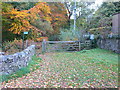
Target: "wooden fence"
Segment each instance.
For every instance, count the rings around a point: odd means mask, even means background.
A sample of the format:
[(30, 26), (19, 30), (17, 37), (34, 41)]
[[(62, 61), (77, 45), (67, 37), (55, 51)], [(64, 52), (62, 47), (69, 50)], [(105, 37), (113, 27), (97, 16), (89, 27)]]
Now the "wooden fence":
[(81, 41), (47, 41), (43, 40), (42, 45), (42, 52), (50, 52), (63, 51), (79, 51), (84, 47), (82, 46), (90, 47), (90, 45), (91, 45), (89, 40), (84, 42), (84, 43), (79, 42)]

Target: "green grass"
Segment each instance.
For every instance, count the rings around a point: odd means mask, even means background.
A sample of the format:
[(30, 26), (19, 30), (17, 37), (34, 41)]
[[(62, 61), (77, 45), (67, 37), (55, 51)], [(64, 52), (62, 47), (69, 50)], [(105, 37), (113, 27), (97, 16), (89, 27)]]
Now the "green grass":
[[(59, 70), (61, 74), (61, 77), (63, 77), (63, 79), (67, 79), (68, 81), (72, 79), (75, 82), (69, 82), (70, 85), (74, 85), (74, 83), (80, 83), (82, 86), (85, 83), (87, 83), (91, 85), (95, 85), (94, 84), (98, 87), (99, 87), (103, 84), (107, 86), (113, 85), (117, 85), (118, 75), (118, 54), (115, 53), (107, 50), (100, 49), (96, 48), (98, 49), (85, 50), (78, 52), (64, 52), (56, 53), (56, 54), (52, 56), (52, 59), (56, 61), (51, 68), (54, 68), (54, 71), (57, 73)], [(58, 64), (58, 66), (54, 66), (57, 62)]]
[[(87, 50), (83, 50), (79, 52), (63, 52), (49, 53), (45, 53), (45, 55), (43, 55), (43, 59), (46, 59), (40, 63), (43, 63), (43, 65), (41, 69), (34, 73), (39, 77), (37, 77), (33, 74), (31, 74), (30, 78), (32, 79), (39, 80), (37, 79), (44, 80), (44, 79), (46, 80), (42, 82), (46, 82), (48, 83), (43, 83), (47, 85), (47, 88), (54, 88), (54, 85), (57, 85), (57, 87), (69, 87), (67, 88), (76, 87), (82, 87), (82, 88), (86, 87), (105, 88), (114, 88), (118, 86), (118, 57), (119, 55), (113, 52), (106, 50), (96, 48), (96, 49)], [(35, 57), (37, 56), (34, 56), (27, 68), (23, 68), (19, 71), (14, 74), (9, 76), (9, 78), (15, 78), (20, 77), (34, 70), (39, 67), (38, 63), (42, 60)], [(40, 85), (43, 84), (39, 82), (39, 83), (35, 84), (39, 86), (40, 83)], [(40, 73), (41, 73), (41, 77), (39, 78)]]
[(40, 68), (39, 64), (42, 59), (38, 57), (35, 55), (32, 57), (32, 60), (30, 60), (28, 66), (26, 67), (24, 67), (14, 73), (10, 75), (4, 75), (0, 76), (0, 78), (1, 82), (5, 81), (8, 82), (8, 80), (15, 78), (22, 77), (23, 75), (27, 75), (26, 74), (31, 72), (39, 68)]

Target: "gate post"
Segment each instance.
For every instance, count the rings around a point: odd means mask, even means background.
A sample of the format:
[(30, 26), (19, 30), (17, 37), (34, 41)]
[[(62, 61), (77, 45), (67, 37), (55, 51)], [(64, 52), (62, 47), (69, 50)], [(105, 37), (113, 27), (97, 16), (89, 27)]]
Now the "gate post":
[(79, 52), (81, 49), (81, 44), (79, 40)]
[(46, 41), (47, 40), (43, 39), (42, 46), (42, 53), (45, 53), (46, 51)]

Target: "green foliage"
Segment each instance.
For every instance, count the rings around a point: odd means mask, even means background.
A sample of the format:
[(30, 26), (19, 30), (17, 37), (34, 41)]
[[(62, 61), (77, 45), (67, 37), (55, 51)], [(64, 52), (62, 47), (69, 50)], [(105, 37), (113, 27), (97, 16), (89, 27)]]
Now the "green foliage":
[[(89, 6), (93, 4), (93, 2), (76, 2), (76, 9), (77, 13), (76, 18), (76, 28), (75, 32), (73, 27), (74, 23), (74, 20), (72, 19), (73, 20), (69, 20), (70, 26), (70, 31), (69, 29), (65, 31), (62, 31), (61, 29), (61, 34), (60, 38), (64, 40), (71, 40), (69, 39), (74, 40), (80, 40), (84, 41), (83, 34), (86, 34), (86, 32), (89, 28), (90, 26), (88, 17), (89, 19), (91, 17), (94, 10), (89, 8)], [(70, 19), (71, 15), (75, 15), (74, 14), (73, 12), (75, 3), (73, 2), (68, 3), (66, 2), (65, 4), (67, 8), (69, 15), (69, 17)]]
[(98, 9), (97, 13), (100, 15), (102, 15), (102, 17), (109, 17), (115, 13), (120, 13), (120, 1), (118, 2), (103, 2), (103, 3), (99, 9)]
[(105, 27), (109, 26), (107, 27), (112, 26), (112, 16), (109, 17), (104, 17), (100, 20), (99, 20), (98, 24), (99, 22), (99, 27)]
[(89, 8), (90, 6), (91, 5), (95, 2), (79, 2), (78, 8), (80, 9), (79, 12), (81, 14), (78, 15), (76, 25), (79, 29), (84, 30), (86, 31), (89, 27), (90, 23), (89, 25), (89, 18), (91, 18), (92, 14), (94, 11), (94, 9), (91, 9)]
[(49, 40), (52, 41), (57, 41), (61, 40), (59, 36), (59, 34), (51, 34), (53, 35), (49, 35)]
[[(86, 30), (93, 29), (97, 28), (96, 29), (95, 32), (91, 32), (94, 33), (96, 33), (96, 30), (98, 34), (99, 31), (99, 35), (101, 33), (104, 33), (101, 35), (105, 34), (103, 35), (107, 35), (111, 32), (111, 28), (109, 28), (109, 32), (107, 27), (111, 27), (112, 25), (112, 16), (116, 13), (120, 13), (120, 6), (119, 8), (120, 2), (103, 2), (103, 3), (95, 13), (90, 20), (89, 25), (90, 23), (89, 27), (90, 28)], [(103, 29), (102, 30), (98, 30), (98, 29), (102, 28), (103, 26)]]
[(62, 28), (59, 30), (61, 31), (59, 36), (60, 40), (65, 41), (74, 40), (72, 41), (77, 40), (85, 41), (84, 40), (83, 34), (86, 32), (85, 29), (81, 28), (83, 27), (77, 27), (77, 25), (75, 31), (72, 23), (74, 21), (71, 21), (71, 24), (70, 29), (66, 29)]
[(16, 9), (20, 10), (19, 11), (23, 10), (27, 10), (33, 7), (33, 5), (34, 7), (37, 2), (26, 2), (28, 3), (24, 2), (7, 2), (10, 4)]
[[(4, 15), (4, 13), (7, 13), (10, 12), (13, 9), (13, 6), (11, 4), (8, 4), (8, 3), (2, 3), (2, 12), (3, 14), (2, 14), (2, 41), (11, 41), (11, 40), (14, 40), (15, 37), (20, 37), (12, 33), (12, 32), (8, 31), (9, 28), (10, 28), (10, 25), (12, 21), (8, 18), (8, 16)], [(4, 12), (4, 13), (3, 13)]]
[(60, 40), (65, 41), (78, 40), (78, 37), (75, 35), (73, 33), (71, 29), (70, 30), (66, 29), (59, 30), (61, 31), (59, 38), (60, 36)]
[(12, 41), (4, 41), (2, 44), (2, 48), (3, 52), (6, 52), (6, 54), (12, 54), (18, 52), (22, 50), (22, 38), (21, 40), (17, 40), (16, 38)]
[(14, 73), (10, 75), (4, 75), (0, 76), (0, 78), (1, 82), (6, 81), (6, 82), (10, 80), (11, 79), (21, 77), (39, 68), (40, 68), (39, 63), (42, 59), (36, 56), (34, 56), (33, 56), (31, 61), (30, 59), (28, 66), (22, 68)]
[[(35, 22), (31, 22), (32, 25), (39, 29), (38, 33), (36, 33), (38, 34), (34, 36), (38, 37), (43, 36), (48, 36), (52, 34), (54, 30), (53, 29), (51, 25), (48, 21), (43, 21), (43, 20), (39, 18), (36, 20), (33, 21)], [(40, 17), (39, 15), (38, 17)]]
[(106, 27), (103, 27), (93, 28), (89, 30), (88, 31), (93, 34), (98, 35), (105, 35), (103, 36), (110, 34), (111, 30), (112, 27), (110, 26)]
[(10, 12), (12, 10), (13, 6), (10, 4), (6, 3), (2, 3), (2, 12)]
[(95, 14), (90, 21), (89, 29), (92, 28), (105, 27), (111, 27), (112, 25), (112, 16), (108, 17), (104, 17), (100, 16), (101, 17), (97, 16), (96, 18)]
[(13, 32), (8, 31), (4, 28), (2, 31), (2, 40), (3, 42), (8, 41), (13, 41), (15, 38), (20, 39), (21, 39), (21, 35), (17, 35), (12, 33)]
[[(8, 13), (11, 12), (13, 10), (13, 6), (11, 4), (7, 2), (5, 3), (6, 2), (2, 3), (2, 40), (4, 42), (4, 41), (11, 41), (14, 40), (15, 38), (20, 39), (21, 38), (21, 35), (15, 34), (12, 32), (8, 30), (12, 27), (10, 25), (11, 25), (11, 23), (16, 22), (16, 20), (13, 19), (10, 19), (10, 16), (12, 17), (12, 15), (9, 14), (7, 14)], [(5, 14), (6, 13), (6, 14)], [(14, 16), (14, 15), (13, 16)]]

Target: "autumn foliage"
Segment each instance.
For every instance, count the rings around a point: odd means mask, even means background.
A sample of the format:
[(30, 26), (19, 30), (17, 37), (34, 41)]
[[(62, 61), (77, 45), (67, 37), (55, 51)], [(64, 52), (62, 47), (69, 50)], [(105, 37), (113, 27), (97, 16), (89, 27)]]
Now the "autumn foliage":
[[(47, 35), (49, 31), (51, 35), (52, 34), (59, 33), (59, 28), (66, 23), (67, 23), (67, 14), (66, 9), (65, 9), (63, 4), (61, 3), (49, 3), (43, 2), (39, 2), (35, 4), (35, 6), (27, 10), (19, 10), (11, 6), (10, 3), (8, 4), (1, 3), (3, 4), (3, 8), (1, 9), (5, 9), (2, 12), (2, 17), (4, 17), (3, 22), (4, 24), (8, 22), (9, 22), (8, 26), (7, 30), (13, 32), (15, 34), (20, 34), (25, 31), (29, 31), (32, 30), (32, 32), (34, 35), (35, 36), (39, 33), (40, 33), (42, 37), (44, 31), (46, 33), (43, 35)], [(45, 31), (47, 30), (43, 27), (48, 27), (46, 26), (41, 27), (43, 28), (38, 27), (36, 21), (39, 20), (41, 20), (41, 22), (49, 22), (46, 24), (50, 24), (50, 25), (53, 29), (55, 31), (49, 30)], [(7, 27), (3, 26), (3, 30), (4, 29)], [(9, 5), (12, 7), (5, 7)], [(44, 24), (40, 23), (42, 24), (40, 25), (46, 25)], [(35, 24), (36, 22), (36, 25), (33, 24)]]
[(29, 15), (28, 13), (21, 11), (17, 11), (16, 9), (12, 9), (11, 12), (4, 13), (3, 15), (7, 15), (9, 17), (6, 17), (12, 20), (12, 23), (10, 25), (10, 29), (7, 30), (11, 31), (16, 34), (19, 34), (23, 31), (28, 31), (31, 27), (31, 26), (27, 18)]
[(41, 38), (36, 38), (36, 41), (41, 41), (45, 40), (48, 41), (48, 37), (39, 37)]
[(55, 31), (55, 33), (59, 33), (59, 28), (62, 27), (64, 27), (67, 23), (68, 25), (67, 21), (68, 23), (68, 18), (66, 8), (65, 10), (64, 4), (58, 2), (52, 3), (54, 2), (51, 2), (47, 4), (51, 7), (50, 8), (52, 13), (51, 16), (52, 20), (51, 23)]

